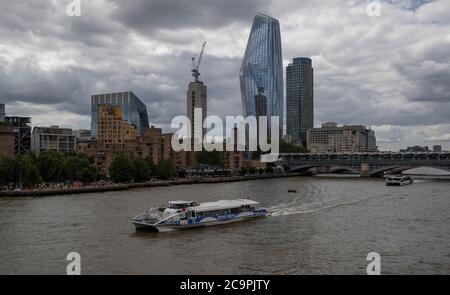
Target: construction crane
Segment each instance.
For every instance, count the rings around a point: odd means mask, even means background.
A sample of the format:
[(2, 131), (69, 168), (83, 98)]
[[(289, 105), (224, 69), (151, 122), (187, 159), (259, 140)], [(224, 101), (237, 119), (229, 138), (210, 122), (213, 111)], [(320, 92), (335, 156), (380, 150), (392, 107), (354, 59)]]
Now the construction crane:
[(191, 70), (192, 74), (195, 79), (195, 82), (199, 82), (198, 77), (200, 76), (199, 69), (202, 59), (205, 50), (206, 44), (206, 40), (203, 44), (200, 54), (198, 58), (198, 60), (196, 55), (193, 57), (192, 58), (193, 69)]
[(262, 95), (264, 92), (264, 87), (262, 87), (260, 82), (256, 77), (255, 72), (254, 74), (253, 68), (249, 62), (248, 65), (248, 66), (250, 70), (250, 72), (257, 87), (258, 93), (258, 95)]

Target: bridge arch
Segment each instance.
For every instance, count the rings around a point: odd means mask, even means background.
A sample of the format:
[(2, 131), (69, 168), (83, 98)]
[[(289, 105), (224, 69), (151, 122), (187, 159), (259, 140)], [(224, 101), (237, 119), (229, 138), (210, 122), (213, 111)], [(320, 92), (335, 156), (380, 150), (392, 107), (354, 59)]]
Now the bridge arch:
[(449, 172), (450, 174), (450, 170), (448, 166), (432, 165), (405, 165), (403, 166), (397, 165), (395, 166), (390, 166), (381, 168), (371, 171), (370, 175), (373, 176), (381, 175), (385, 172), (397, 173), (401, 173), (408, 170), (419, 168), (431, 168), (442, 171)]
[(328, 165), (298, 165), (300, 166), (296, 166), (290, 167), (289, 172), (307, 172), (309, 169), (314, 168), (322, 168), (324, 167), (329, 168), (331, 173), (341, 171), (347, 171), (353, 173), (358, 174), (361, 172), (355, 167), (346, 166)]

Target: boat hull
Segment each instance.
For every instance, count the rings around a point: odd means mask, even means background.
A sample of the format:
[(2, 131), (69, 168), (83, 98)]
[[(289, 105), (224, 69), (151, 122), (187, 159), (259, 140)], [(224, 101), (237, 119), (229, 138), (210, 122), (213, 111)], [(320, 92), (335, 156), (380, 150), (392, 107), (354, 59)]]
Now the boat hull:
[(239, 216), (224, 220), (219, 220), (214, 218), (203, 220), (201, 222), (189, 224), (162, 224), (158, 225), (147, 223), (140, 221), (131, 221), (135, 226), (137, 230), (146, 230), (158, 232), (167, 232), (175, 230), (189, 229), (203, 227), (228, 224), (232, 223), (245, 221), (265, 217), (271, 215), (268, 213), (263, 213), (259, 214), (255, 214)]

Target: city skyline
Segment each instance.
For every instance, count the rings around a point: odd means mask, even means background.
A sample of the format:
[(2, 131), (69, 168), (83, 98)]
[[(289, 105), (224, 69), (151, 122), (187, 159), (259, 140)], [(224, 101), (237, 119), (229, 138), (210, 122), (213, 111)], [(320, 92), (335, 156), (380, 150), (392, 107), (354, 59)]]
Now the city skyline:
[[(33, 126), (58, 125), (75, 129), (88, 128), (89, 98), (91, 94), (131, 89), (148, 105), (150, 122), (166, 129), (173, 116), (184, 113), (185, 87), (190, 78), (190, 57), (197, 52), (199, 41), (208, 40), (209, 48), (202, 67), (203, 80), (209, 87), (209, 114), (226, 115), (240, 114), (241, 104), (239, 92), (238, 73), (254, 14), (261, 11), (278, 19), (281, 25), (284, 61), (284, 68), (293, 57), (304, 56), (312, 58), (315, 65), (316, 126), (325, 121), (335, 121), (341, 124), (363, 124), (375, 130), (381, 148), (391, 147), (395, 150), (411, 145), (442, 145), (444, 149), (449, 149), (450, 129), (448, 115), (450, 111), (448, 82), (450, 74), (448, 59), (448, 31), (448, 3), (437, 1), (426, 3), (415, 1), (382, 2), (382, 16), (370, 18), (365, 12), (365, 3), (317, 2), (299, 6), (287, 0), (277, 6), (270, 2), (250, 1), (221, 8), (218, 3), (204, 3), (205, 11), (194, 18), (188, 16), (198, 12), (186, 7), (178, 7), (174, 2), (166, 4), (154, 0), (148, 4), (140, 1), (124, 6), (124, 1), (99, 1), (95, 3), (83, 2), (82, 17), (66, 16), (65, 3), (44, 3), (34, 12), (24, 3), (5, 3), (2, 18), (3, 25), (0, 34), (5, 41), (0, 58), (6, 65), (0, 72), (0, 101), (7, 104), (7, 115), (33, 116)], [(177, 21), (170, 23), (156, 16), (163, 8), (167, 15), (181, 15)], [(13, 33), (10, 29), (16, 24), (10, 15), (16, 15), (24, 21)], [(128, 43), (126, 50), (120, 45), (123, 41)], [(155, 13), (155, 18), (147, 17), (148, 13)], [(93, 15), (100, 15), (101, 22)], [(45, 18), (46, 24), (38, 22)], [(347, 113), (351, 105), (352, 114)]]

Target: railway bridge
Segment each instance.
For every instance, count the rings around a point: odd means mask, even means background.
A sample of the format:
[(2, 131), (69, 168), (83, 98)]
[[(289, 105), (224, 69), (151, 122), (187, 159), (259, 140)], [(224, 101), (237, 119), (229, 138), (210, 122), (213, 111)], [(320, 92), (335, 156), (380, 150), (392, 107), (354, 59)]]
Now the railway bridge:
[(351, 173), (359, 174), (363, 177), (382, 176), (384, 173), (389, 174), (399, 173), (413, 168), (424, 167), (434, 168), (450, 172), (450, 153), (435, 153), (431, 152), (423, 153), (401, 153), (381, 152), (379, 153), (328, 153), (314, 154), (288, 153), (280, 154), (279, 163), (284, 166), (285, 170), (291, 172), (305, 172), (313, 168), (328, 172), (347, 171)]

